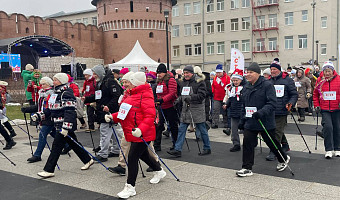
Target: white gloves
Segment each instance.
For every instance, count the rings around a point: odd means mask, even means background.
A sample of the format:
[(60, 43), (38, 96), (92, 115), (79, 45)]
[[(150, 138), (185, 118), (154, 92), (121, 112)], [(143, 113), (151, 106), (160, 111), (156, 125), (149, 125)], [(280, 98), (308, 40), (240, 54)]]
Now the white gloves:
[(64, 129), (62, 129), (60, 133), (65, 137), (68, 135), (68, 130)]
[(4, 113), (2, 112), (4, 111), (0, 109), (0, 114)]
[(306, 96), (307, 99), (311, 98), (312, 94), (311, 93), (307, 93)]
[(113, 121), (113, 118), (111, 114), (106, 114), (105, 116), (105, 120), (107, 123), (111, 122), (112, 119)]
[(90, 102), (90, 106), (94, 108), (96, 108), (96, 102), (92, 102), (91, 104)]
[(132, 135), (136, 137), (141, 137), (142, 135), (142, 133), (140, 129), (138, 128), (134, 128), (136, 129), (132, 130)]
[(35, 122), (38, 120), (38, 115), (37, 114), (33, 114), (31, 117), (32, 121)]

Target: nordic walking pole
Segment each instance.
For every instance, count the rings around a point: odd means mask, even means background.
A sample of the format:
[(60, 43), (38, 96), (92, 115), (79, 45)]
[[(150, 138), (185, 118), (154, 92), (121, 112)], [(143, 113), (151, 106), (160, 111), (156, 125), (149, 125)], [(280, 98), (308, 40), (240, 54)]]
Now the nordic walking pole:
[(284, 158), (281, 153), (278, 149), (278, 148), (274, 142), (272, 138), (265, 127), (264, 126), (261, 120), (259, 118), (258, 120), (264, 130), (271, 141), (275, 148), (278, 152), (285, 163), (289, 169), (293, 177), (294, 175), (294, 174), (292, 170), (285, 159)]
[[(95, 149), (94, 140), (93, 139), (92, 130), (90, 128), (90, 135), (92, 143), (93, 149)], [(96, 152), (94, 152), (96, 156), (97, 156)]]
[[(22, 127), (17, 124), (7, 116), (3, 114), (7, 119), (8, 117), (9, 122), (10, 121), (25, 133), (30, 137), (30, 138), (35, 139), (34, 137), (29, 134), (29, 132), (25, 131)], [(28, 127), (27, 122), (25, 114), (24, 113), (24, 117), (26, 122), (27, 129)]]
[[(43, 134), (40, 132), (39, 136), (41, 133), (42, 138), (46, 141), (47, 146), (50, 152), (51, 152), (51, 149), (48, 143), (47, 138), (45, 138)], [(37, 131), (41, 129), (40, 128), (38, 124), (37, 127)], [(59, 171), (60, 169), (60, 168), (58, 164), (56, 164), (58, 169)]]
[(7, 156), (0, 151), (0, 155), (1, 153), (12, 165), (16, 166), (16, 164), (10, 160)]
[(5, 144), (0, 140), (0, 142), (3, 146)]
[(142, 173), (143, 178), (145, 178), (146, 177), (143, 171), (142, 166), (140, 160), (138, 160), (139, 165)]
[(26, 117), (26, 113), (24, 113), (24, 117), (26, 125), (27, 131), (28, 136), (31, 150), (32, 157), (33, 155), (33, 150), (31, 140), (31, 136), (30, 138), (31, 134), (30, 136), (29, 131), (27, 120)]
[(113, 127), (112, 120), (111, 123), (110, 123), (115, 137), (118, 145), (123, 156), (125, 162), (128, 167), (128, 163), (123, 151), (120, 144), (119, 139)]
[(258, 138), (260, 141), (260, 151), (262, 154), (262, 142), (263, 138), (262, 140), (261, 136), (258, 136)]
[(306, 142), (304, 137), (303, 136), (301, 131), (298, 125), (292, 112), (290, 111), (289, 111), (297, 127), (299, 131), (300, 135), (302, 138), (309, 152), (310, 155), (311, 153), (311, 152)]
[[(193, 117), (191, 111), (189, 107), (190, 107), (190, 104), (187, 104), (187, 108), (189, 111), (193, 125), (194, 130), (195, 128), (195, 124), (193, 120)], [(200, 146), (199, 143), (198, 138), (195, 132), (196, 141), (198, 146), (199, 154), (201, 154)]]

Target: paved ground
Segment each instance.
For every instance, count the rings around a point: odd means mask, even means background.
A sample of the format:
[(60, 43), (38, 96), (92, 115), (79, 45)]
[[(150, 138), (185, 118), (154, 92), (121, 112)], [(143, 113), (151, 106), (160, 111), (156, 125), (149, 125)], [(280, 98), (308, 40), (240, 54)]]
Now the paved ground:
[[(230, 137), (222, 133), (222, 128), (210, 130), (209, 134), (211, 139), (212, 152), (211, 156), (201, 157), (197, 155), (198, 151), (196, 142), (193, 140), (194, 134), (189, 132), (187, 135), (190, 151), (184, 146), (181, 158), (173, 159), (165, 152), (170, 146), (170, 139), (163, 138), (163, 150), (159, 154), (171, 169), (181, 181), (177, 182), (169, 171), (165, 179), (155, 186), (148, 183), (153, 174), (145, 172), (146, 178), (139, 174), (136, 185), (137, 196), (132, 199), (246, 199), (340, 199), (340, 157), (329, 160), (324, 159), (323, 139), (317, 137), (318, 149), (315, 151), (315, 127), (316, 121), (310, 116), (305, 123), (299, 125), (312, 153), (309, 153), (295, 125), (289, 116), (289, 123), (286, 130), (291, 149), (291, 161), (290, 166), (296, 175), (292, 177), (288, 170), (282, 172), (276, 172), (276, 162), (264, 161), (269, 150), (262, 142), (262, 152), (259, 144), (255, 153), (254, 177), (237, 178), (235, 173), (241, 166), (241, 152), (234, 153), (228, 152), (231, 146)], [(0, 199), (112, 199), (116, 199), (116, 194), (122, 190), (127, 178), (110, 173), (97, 163), (87, 171), (81, 171), (79, 167), (83, 165), (72, 151), (70, 157), (62, 155), (58, 163), (61, 169), (55, 171), (55, 177), (44, 180), (40, 179), (36, 174), (42, 170), (49, 154), (47, 147), (42, 156), (43, 162), (29, 164), (25, 161), (30, 155), (30, 149), (27, 137), (23, 132), (16, 128), (18, 135), (15, 139), (18, 144), (11, 150), (3, 152), (16, 163), (15, 167), (0, 156)], [(93, 149), (89, 134), (82, 132), (77, 132), (78, 139), (89, 150)], [(107, 166), (117, 166), (117, 158), (112, 158), (107, 162), (103, 163)], [(30, 131), (36, 139), (37, 135), (34, 127), (30, 127)], [(93, 135), (97, 146), (99, 134), (98, 131)], [(38, 141), (33, 140), (34, 149)], [(144, 171), (148, 167), (143, 164)], [(50, 145), (52, 140), (49, 138)]]

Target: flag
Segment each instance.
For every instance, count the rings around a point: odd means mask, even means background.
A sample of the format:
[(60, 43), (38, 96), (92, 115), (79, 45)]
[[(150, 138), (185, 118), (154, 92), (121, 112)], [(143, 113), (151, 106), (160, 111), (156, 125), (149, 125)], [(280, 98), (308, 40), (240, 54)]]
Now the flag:
[(243, 71), (244, 73), (244, 56), (240, 50), (233, 48), (231, 50), (231, 60), (230, 69), (231, 71), (235, 71), (235, 69), (239, 69)]

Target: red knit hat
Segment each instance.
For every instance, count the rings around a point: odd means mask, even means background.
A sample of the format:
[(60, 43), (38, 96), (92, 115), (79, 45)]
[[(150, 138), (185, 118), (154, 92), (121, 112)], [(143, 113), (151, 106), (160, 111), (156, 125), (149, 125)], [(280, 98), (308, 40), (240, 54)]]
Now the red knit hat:
[(120, 74), (124, 74), (124, 75), (129, 72), (129, 69), (127, 68), (123, 68), (120, 70)]
[(243, 71), (239, 69), (235, 69), (235, 70), (232, 75), (231, 78), (232, 79), (233, 78), (237, 78), (241, 80), (243, 80)]

